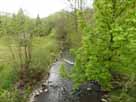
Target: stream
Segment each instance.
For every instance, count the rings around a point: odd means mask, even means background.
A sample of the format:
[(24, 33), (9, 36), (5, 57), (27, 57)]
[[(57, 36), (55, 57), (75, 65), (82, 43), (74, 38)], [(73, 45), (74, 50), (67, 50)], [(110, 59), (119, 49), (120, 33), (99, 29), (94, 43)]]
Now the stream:
[(60, 60), (54, 63), (53, 64), (51, 68), (49, 73), (49, 77), (47, 81), (45, 82), (49, 84), (47, 86), (48, 92), (46, 89), (46, 92), (42, 92), (38, 95), (35, 98), (34, 96), (34, 100), (30, 102), (76, 102), (72, 99), (74, 99), (72, 95), (71, 96), (72, 90), (72, 84), (71, 80), (66, 79), (61, 77), (60, 74), (60, 68), (62, 64), (64, 65), (66, 70), (71, 70), (72, 66), (73, 66), (72, 61), (70, 64), (69, 62), (71, 61), (64, 59), (66, 60), (62, 59), (64, 60)]

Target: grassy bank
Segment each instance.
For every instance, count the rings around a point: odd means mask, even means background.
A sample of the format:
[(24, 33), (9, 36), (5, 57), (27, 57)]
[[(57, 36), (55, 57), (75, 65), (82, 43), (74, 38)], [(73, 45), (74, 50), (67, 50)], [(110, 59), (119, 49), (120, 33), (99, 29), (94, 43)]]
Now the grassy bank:
[[(0, 39), (0, 80), (0, 100), (1, 98), (3, 102), (12, 102), (12, 101), (13, 99), (10, 100), (10, 97), (9, 99), (5, 98), (10, 94), (12, 97), (17, 98), (16, 94), (17, 95), (19, 95), (17, 91), (13, 91), (13, 90), (16, 86), (18, 81), (19, 74), (18, 73), (20, 69), (18, 65), (15, 64), (18, 64), (18, 60), (16, 43), (11, 43), (7, 42), (6, 38), (5, 37)], [(30, 66), (30, 72), (28, 77), (27, 75), (29, 81), (33, 83), (32, 87), (36, 85), (41, 79), (44, 75), (45, 77), (49, 69), (49, 65), (54, 62), (55, 56), (56, 58), (59, 52), (59, 48), (56, 39), (55, 39), (53, 34), (45, 37), (34, 37), (32, 41), (32, 60)], [(25, 90), (26, 92), (25, 96), (26, 95), (28, 95), (27, 93), (31, 91), (28, 89), (31, 89), (29, 85)], [(17, 58), (13, 58), (13, 53), (16, 57)], [(16, 102), (15, 99), (13, 102)], [(12, 89), (12, 94), (11, 92)], [(13, 46), (10, 46), (11, 45)]]

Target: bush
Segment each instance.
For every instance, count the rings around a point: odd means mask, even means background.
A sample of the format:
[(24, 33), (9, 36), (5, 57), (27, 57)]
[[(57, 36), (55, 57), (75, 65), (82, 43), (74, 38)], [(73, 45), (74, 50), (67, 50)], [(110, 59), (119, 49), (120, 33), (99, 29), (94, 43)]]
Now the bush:
[(111, 101), (109, 102), (135, 102), (136, 98), (136, 93), (135, 95), (136, 89), (136, 76), (134, 72), (133, 75), (132, 73), (130, 78), (128, 78), (128, 80), (124, 82), (123, 81), (119, 82), (122, 83), (122, 88), (120, 89), (113, 89), (113, 90), (110, 95), (111, 97)]
[(14, 89), (10, 90), (0, 90), (0, 102), (27, 102), (28, 96), (27, 98), (28, 94), (26, 93), (25, 92), (22, 96), (18, 90), (12, 90)]
[(11, 64), (4, 64), (0, 66), (1, 71), (0, 72), (0, 80), (1, 78), (0, 83), (0, 88), (7, 89), (9, 89), (14, 83), (17, 79), (17, 72), (13, 67)]
[(65, 68), (64, 64), (62, 64), (60, 68), (60, 72), (59, 70), (61, 76), (65, 78), (69, 78), (70, 76), (69, 77), (68, 73)]

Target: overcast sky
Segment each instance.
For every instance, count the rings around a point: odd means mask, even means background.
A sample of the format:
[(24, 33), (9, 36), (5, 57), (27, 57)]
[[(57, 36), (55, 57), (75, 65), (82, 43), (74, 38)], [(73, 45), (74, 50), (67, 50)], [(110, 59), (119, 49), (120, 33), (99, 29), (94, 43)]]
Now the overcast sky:
[(68, 0), (0, 0), (0, 11), (2, 11), (12, 13), (16, 13), (20, 7), (21, 8), (28, 14), (26, 15), (28, 15), (32, 17), (36, 17), (38, 13), (40, 16), (41, 17), (45, 17), (53, 13), (61, 10), (62, 9), (68, 9), (68, 3), (66, 1)]

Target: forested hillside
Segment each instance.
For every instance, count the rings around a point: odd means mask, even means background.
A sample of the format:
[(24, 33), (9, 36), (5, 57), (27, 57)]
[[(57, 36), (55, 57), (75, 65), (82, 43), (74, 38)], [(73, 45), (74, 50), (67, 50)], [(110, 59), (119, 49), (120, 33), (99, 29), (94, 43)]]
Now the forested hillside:
[(64, 10), (60, 11), (48, 16), (49, 17), (41, 18), (38, 14), (36, 18), (32, 18), (26, 15), (24, 9), (20, 9), (17, 14), (12, 14), (5, 12), (0, 12), (0, 102), (27, 102), (29, 96), (32, 91), (38, 84), (43, 78), (47, 79), (49, 72), (51, 64), (55, 62), (57, 59), (62, 57), (62, 53), (66, 51), (70, 52), (75, 62), (71, 72), (67, 72), (63, 69), (61, 70), (64, 77), (65, 77), (73, 81), (73, 90), (76, 90), (82, 84), (86, 82), (92, 81), (96, 81), (102, 86), (102, 91), (106, 93), (109, 97), (107, 102), (136, 102), (136, 52), (136, 0), (94, 0), (93, 7), (91, 8), (87, 6), (89, 4), (84, 0), (67, 0), (70, 6), (71, 6), (71, 10)]

